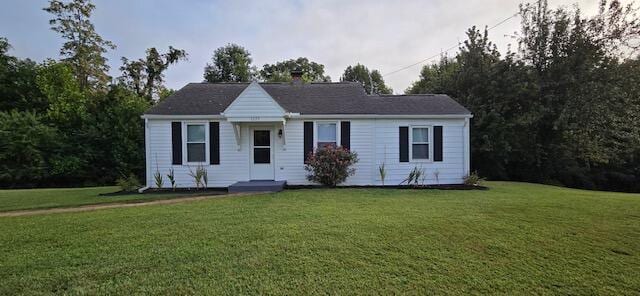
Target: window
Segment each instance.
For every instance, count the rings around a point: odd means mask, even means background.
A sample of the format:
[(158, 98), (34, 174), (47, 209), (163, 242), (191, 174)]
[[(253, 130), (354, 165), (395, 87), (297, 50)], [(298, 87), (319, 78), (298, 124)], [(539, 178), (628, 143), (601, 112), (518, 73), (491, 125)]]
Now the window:
[(187, 124), (187, 144), (186, 142), (187, 150), (187, 162), (206, 162), (206, 133), (204, 124)]
[(321, 148), (329, 145), (335, 147), (337, 146), (337, 123), (334, 122), (330, 123), (319, 122), (321, 123), (317, 123), (317, 148)]
[(411, 144), (412, 154), (412, 159), (417, 160), (429, 160), (430, 156), (429, 131), (430, 129), (427, 127), (412, 127), (412, 139)]
[(253, 135), (254, 135), (253, 140), (254, 152), (253, 150), (254, 156), (254, 164), (270, 164), (271, 147), (270, 130), (254, 130)]

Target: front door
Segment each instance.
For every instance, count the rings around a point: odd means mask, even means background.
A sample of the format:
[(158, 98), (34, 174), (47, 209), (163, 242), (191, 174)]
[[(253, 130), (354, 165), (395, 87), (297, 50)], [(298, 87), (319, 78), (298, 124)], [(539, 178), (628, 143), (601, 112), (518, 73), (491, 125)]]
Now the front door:
[(251, 161), (251, 180), (274, 180), (273, 142), (273, 137), (271, 129), (267, 128), (252, 128), (251, 133)]

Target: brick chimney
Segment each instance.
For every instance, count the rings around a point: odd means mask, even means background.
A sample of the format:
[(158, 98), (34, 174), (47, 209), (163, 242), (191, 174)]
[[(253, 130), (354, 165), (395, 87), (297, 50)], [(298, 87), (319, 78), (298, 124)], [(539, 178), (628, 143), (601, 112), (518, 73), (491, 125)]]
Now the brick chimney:
[(292, 70), (290, 73), (292, 79), (292, 83), (295, 84), (300, 84), (303, 82), (302, 79), (303, 71), (299, 69), (294, 69), (296, 70)]

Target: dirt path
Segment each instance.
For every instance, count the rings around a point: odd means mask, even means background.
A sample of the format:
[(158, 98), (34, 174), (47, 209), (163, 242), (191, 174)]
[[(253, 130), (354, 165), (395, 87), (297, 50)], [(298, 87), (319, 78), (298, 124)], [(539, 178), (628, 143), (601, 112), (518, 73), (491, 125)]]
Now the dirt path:
[(153, 205), (172, 204), (189, 202), (217, 198), (222, 198), (258, 194), (262, 192), (252, 192), (248, 193), (239, 193), (215, 195), (190, 197), (177, 198), (142, 202), (129, 202), (102, 204), (87, 205), (75, 207), (61, 208), (42, 209), (26, 210), (22, 210), (0, 213), (0, 217), (7, 217), (26, 216), (56, 213), (81, 212), (115, 208), (122, 208), (146, 206)]

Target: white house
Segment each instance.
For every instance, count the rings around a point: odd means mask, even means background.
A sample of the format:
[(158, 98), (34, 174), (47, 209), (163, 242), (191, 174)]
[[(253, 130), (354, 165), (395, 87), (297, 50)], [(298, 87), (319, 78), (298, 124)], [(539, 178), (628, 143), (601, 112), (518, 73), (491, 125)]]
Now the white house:
[[(148, 187), (156, 187), (153, 176), (156, 170), (165, 176), (173, 169), (178, 187), (195, 187), (194, 180), (188, 173), (200, 165), (208, 170), (208, 187), (227, 187), (239, 181), (262, 180), (286, 181), (289, 185), (309, 185), (304, 167), (305, 157), (319, 145), (330, 143), (349, 148), (358, 154), (359, 161), (355, 166), (357, 172), (342, 185), (382, 185), (378, 170), (383, 163), (387, 172), (384, 185), (399, 185), (415, 166), (426, 171), (426, 184), (460, 184), (470, 170), (469, 121), (472, 116), (469, 111), (446, 95), (367, 95), (361, 84), (350, 82), (326, 83), (303, 83), (296, 79), (289, 83), (190, 83), (145, 113), (146, 183)], [(170, 186), (166, 177), (164, 187)]]

